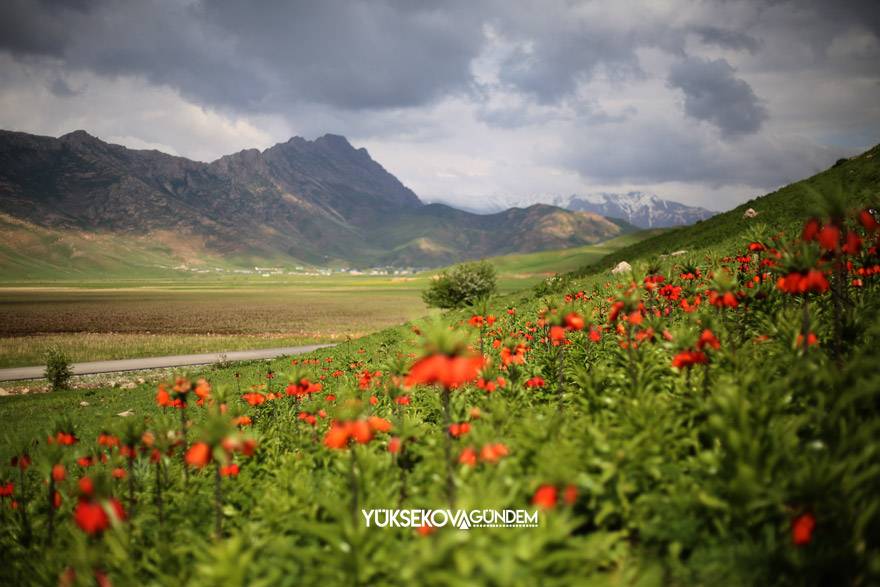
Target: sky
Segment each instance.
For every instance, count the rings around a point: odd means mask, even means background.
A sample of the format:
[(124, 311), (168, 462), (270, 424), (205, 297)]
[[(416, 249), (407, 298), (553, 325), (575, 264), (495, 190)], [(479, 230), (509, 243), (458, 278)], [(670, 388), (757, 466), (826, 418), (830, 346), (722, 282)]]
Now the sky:
[(880, 142), (880, 8), (875, 0), (657, 0), (653, 1), (465, 0), (290, 1), (286, 0), (4, 0), (0, 5), (0, 128), (57, 136), (78, 129), (132, 148), (149, 148), (204, 161), (247, 148), (265, 148), (296, 135), (312, 139), (327, 133), (344, 134), (423, 198), (475, 208), (549, 199), (557, 195), (639, 191), (720, 211), (823, 169), (841, 157), (854, 155)]

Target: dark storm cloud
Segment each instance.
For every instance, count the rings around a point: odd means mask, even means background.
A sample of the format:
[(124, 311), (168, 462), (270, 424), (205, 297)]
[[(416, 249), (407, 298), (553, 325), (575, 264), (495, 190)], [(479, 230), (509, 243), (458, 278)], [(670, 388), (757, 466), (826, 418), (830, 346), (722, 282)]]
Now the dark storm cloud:
[(669, 83), (684, 92), (684, 110), (688, 116), (714, 124), (727, 136), (757, 132), (767, 117), (767, 113), (749, 84), (736, 77), (734, 68), (724, 59), (708, 60), (697, 58), (689, 58), (673, 65), (669, 77)]
[(760, 44), (758, 40), (752, 36), (743, 32), (707, 25), (695, 27), (693, 30), (704, 44), (711, 45), (737, 50), (746, 50), (753, 53), (758, 50)]
[(199, 103), (250, 111), (284, 111), (299, 101), (310, 101), (348, 109), (418, 106), (451, 92), (466, 90), (470, 81), (469, 63), (484, 42), (479, 18), (469, 19), (463, 5), (445, 4), (442, 11), (432, 3), (320, 1), (247, 3), (233, 0), (186, 4), (159, 0), (139, 2), (79, 2), (73, 7), (19, 0), (11, 0), (0, 8), (0, 46), (17, 55), (45, 55), (61, 59), (69, 65), (108, 75), (142, 75), (154, 83), (172, 86)]
[[(498, 168), (518, 170), (543, 157), (553, 143), (577, 151), (541, 160), (541, 167), (580, 175), (585, 181), (700, 182), (775, 182), (798, 174), (830, 154), (822, 150), (831, 140), (848, 149), (859, 146), (880, 127), (878, 72), (880, 16), (876, 0), (671, 0), (665, 3), (561, 0), (372, 0), (261, 0), (0, 0), (0, 81), (5, 125), (47, 120), (39, 108), (52, 108), (53, 130), (67, 119), (86, 127), (96, 119), (125, 139), (167, 144), (186, 156), (196, 138), (184, 143), (177, 125), (186, 120), (209, 136), (217, 126), (199, 121), (196, 109), (230, 121), (229, 137), (243, 129), (273, 137), (290, 129), (303, 134), (346, 133), (354, 139), (411, 145), (415, 135), (427, 146), (462, 137), (447, 154), (452, 162), (482, 157), (476, 143), (498, 151)], [(161, 109), (178, 102), (178, 110), (163, 120), (138, 93), (130, 106), (121, 96), (132, 87), (165, 92)], [(785, 165), (766, 165), (766, 159), (781, 157), (780, 143), (791, 153)], [(44, 91), (55, 101), (39, 104), (29, 96)], [(119, 104), (117, 119), (107, 118), (107, 103)], [(515, 152), (502, 149), (509, 141), (523, 147)], [(753, 150), (748, 158), (739, 153), (744, 142)], [(800, 143), (814, 145), (813, 151), (791, 148)]]

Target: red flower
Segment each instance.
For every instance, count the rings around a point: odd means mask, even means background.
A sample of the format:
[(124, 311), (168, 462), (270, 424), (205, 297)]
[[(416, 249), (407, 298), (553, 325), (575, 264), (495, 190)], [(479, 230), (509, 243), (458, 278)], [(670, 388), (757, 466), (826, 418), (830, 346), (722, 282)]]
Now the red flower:
[(565, 340), (566, 335), (563, 327), (559, 326), (551, 326), (549, 333), (550, 340), (557, 345)]
[(118, 468), (114, 468), (112, 472), (112, 476), (116, 479), (123, 479), (126, 477), (126, 473), (125, 469), (117, 467)]
[(792, 295), (810, 293), (823, 293), (827, 292), (830, 286), (828, 281), (824, 273), (816, 269), (811, 269), (805, 273), (791, 272), (777, 280), (777, 288), (784, 292)]
[(51, 475), (53, 480), (57, 483), (63, 482), (66, 477), (66, 470), (64, 466), (60, 464), (57, 464), (52, 467)]
[(706, 329), (702, 332), (697, 344), (697, 350), (703, 350), (707, 346), (713, 349), (718, 350), (720, 347), (720, 343), (710, 329)]
[(557, 488), (552, 485), (545, 484), (540, 486), (536, 491), (531, 501), (532, 505), (536, 506), (543, 509), (551, 509), (556, 506), (558, 498)]
[(862, 242), (860, 237), (855, 232), (847, 232), (845, 239), (845, 243), (842, 248), (843, 253), (854, 256), (858, 254), (861, 249)]
[(572, 330), (579, 331), (584, 329), (585, 323), (583, 317), (579, 314), (575, 312), (571, 312), (564, 317), (566, 327)]
[(234, 463), (220, 467), (220, 472), (221, 476), (227, 476), (236, 477), (240, 473), (240, 469), (238, 465)]
[(398, 437), (392, 437), (389, 441), (387, 447), (388, 451), (393, 454), (399, 453), (401, 448), (401, 439)]
[(565, 487), (563, 494), (563, 498), (564, 502), (568, 505), (572, 505), (576, 502), (578, 494), (577, 486), (570, 484)]
[(792, 541), (797, 546), (804, 546), (808, 544), (812, 541), (812, 537), (816, 524), (815, 516), (808, 512), (800, 515), (793, 519), (791, 526)]
[(389, 432), (392, 428), (391, 422), (383, 418), (375, 416), (370, 416), (367, 420), (369, 426), (373, 432), (380, 432), (385, 433)]
[(708, 357), (701, 351), (685, 350), (678, 353), (673, 359), (672, 366), (679, 369), (688, 368), (696, 364), (704, 364), (708, 363)]
[(416, 362), (410, 369), (404, 383), (407, 388), (419, 384), (429, 385), (439, 383), (449, 390), (475, 379), (484, 364), (484, 358), (480, 356), (452, 356), (438, 354), (425, 357)]
[(818, 236), (818, 240), (821, 247), (829, 251), (834, 251), (838, 246), (840, 239), (840, 230), (837, 226), (831, 225), (827, 225), (820, 230)]
[(242, 394), (242, 399), (246, 401), (249, 405), (254, 406), (260, 405), (266, 401), (266, 398), (263, 394), (255, 392), (250, 393)]
[(459, 464), (460, 464), (472, 467), (476, 466), (477, 462), (477, 454), (475, 450), (471, 447), (466, 447), (461, 453), (458, 460)]
[(525, 386), (528, 387), (533, 388), (544, 387), (545, 383), (544, 379), (539, 376), (535, 376), (526, 381)]
[(480, 459), (485, 462), (494, 463), (498, 462), (502, 458), (509, 454), (507, 447), (501, 443), (497, 443), (493, 444), (488, 444), (483, 446), (480, 453)]
[(880, 229), (880, 223), (878, 223), (874, 215), (870, 209), (865, 209), (860, 212), (859, 217), (859, 221), (862, 226), (868, 231), (872, 232)]
[(206, 466), (211, 459), (211, 448), (207, 443), (201, 442), (197, 442), (189, 448), (185, 456), (185, 460), (188, 465), (199, 468)]
[(805, 241), (811, 241), (815, 239), (819, 233), (821, 229), (821, 225), (817, 218), (810, 218), (805, 224), (803, 229), (801, 238)]
[(450, 424), (449, 429), (449, 434), (453, 437), (457, 438), (466, 435), (470, 430), (470, 424), (467, 422), (463, 422), (461, 423), (454, 423)]
[[(818, 338), (813, 332), (809, 332), (807, 336), (806, 346), (810, 346), (814, 345), (818, 343)], [(796, 346), (800, 347), (804, 346), (804, 339), (803, 334), (798, 334), (796, 341)]]
[(172, 403), (170, 395), (163, 385), (160, 385), (157, 392), (156, 397), (156, 403), (161, 407), (171, 407)]
[[(110, 514), (116, 519), (121, 521), (125, 519), (125, 513), (120, 502), (115, 499), (110, 499), (106, 506), (90, 500), (81, 500), (77, 505), (74, 512), (74, 519), (77, 525), (85, 532), (90, 535), (97, 534), (104, 531), (110, 526), (111, 520)], [(109, 509), (110, 515), (107, 514)]]

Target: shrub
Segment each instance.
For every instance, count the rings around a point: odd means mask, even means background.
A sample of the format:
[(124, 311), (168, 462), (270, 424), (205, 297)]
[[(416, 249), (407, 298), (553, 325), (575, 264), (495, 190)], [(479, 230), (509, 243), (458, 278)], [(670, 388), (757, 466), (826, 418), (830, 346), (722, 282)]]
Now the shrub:
[(52, 347), (47, 350), (45, 357), (46, 365), (44, 376), (49, 382), (53, 391), (68, 389), (70, 379), (73, 375), (70, 365), (70, 359), (59, 347)]
[(478, 300), (486, 298), (496, 291), (496, 271), (491, 264), (485, 261), (457, 265), (450, 271), (443, 271), (436, 277), (422, 295), (423, 300), (428, 306), (449, 309), (461, 308), (475, 304)]

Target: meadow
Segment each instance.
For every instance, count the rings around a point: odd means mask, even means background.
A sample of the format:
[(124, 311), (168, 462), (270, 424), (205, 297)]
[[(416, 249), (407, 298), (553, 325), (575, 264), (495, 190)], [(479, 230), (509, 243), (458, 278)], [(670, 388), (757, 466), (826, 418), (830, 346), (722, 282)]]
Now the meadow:
[[(0, 398), (0, 417), (9, 422), (0, 451), (7, 464), (0, 476), (0, 580), (3, 584), (308, 585), (873, 585), (880, 582), (880, 468), (877, 464), (880, 433), (880, 221), (876, 198), (842, 182), (857, 169), (878, 173), (876, 149), (800, 186), (802, 204), (794, 214), (774, 215), (793, 193), (786, 190), (751, 203), (765, 218), (746, 218), (742, 209), (621, 249), (633, 271), (611, 274), (608, 258), (534, 289), (501, 295), (480, 313), (467, 309), (415, 320), (309, 356), (187, 370), (163, 384), (124, 390), (86, 390)], [(539, 513), (538, 527), (456, 527), (422, 522), (409, 527), (366, 527), (362, 510), (390, 508), (475, 511), (512, 509)], [(810, 191), (833, 184), (840, 190)], [(699, 244), (712, 231), (719, 238)]]
[[(136, 279), (129, 275), (62, 278), (51, 281), (22, 281), (6, 276), (5, 287), (0, 286), (0, 367), (39, 365), (47, 348), (53, 345), (63, 350), (74, 362), (194, 353), (202, 353), (339, 342), (429, 314), (420, 297), (435, 270), (412, 276), (378, 276), (337, 274), (329, 276), (274, 275), (270, 277), (239, 275), (167, 274)], [(564, 250), (491, 258), (498, 271), (501, 294), (528, 288), (555, 273), (568, 271), (599, 259), (613, 251), (654, 235), (656, 231), (644, 231), (592, 246)]]

